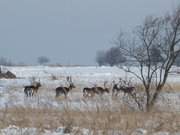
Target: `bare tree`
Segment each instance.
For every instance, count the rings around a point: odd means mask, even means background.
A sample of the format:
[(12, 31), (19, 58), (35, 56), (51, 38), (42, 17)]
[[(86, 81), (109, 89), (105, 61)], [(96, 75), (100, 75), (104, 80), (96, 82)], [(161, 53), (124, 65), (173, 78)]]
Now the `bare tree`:
[(180, 67), (180, 55), (179, 53), (175, 61), (175, 65), (179, 67)]
[(104, 65), (108, 65), (113, 66), (118, 65), (125, 62), (126, 60), (126, 59), (122, 54), (120, 49), (119, 46), (114, 46), (110, 48), (106, 51), (101, 51), (97, 52), (96, 57), (96, 61), (100, 66)]
[(41, 65), (45, 64), (51, 61), (50, 60), (48, 57), (44, 56), (40, 56), (39, 58), (38, 56), (38, 63)]
[[(163, 57), (162, 55), (161, 57), (161, 50), (155, 46), (152, 46), (150, 52), (151, 60), (153, 65), (157, 65), (157, 64), (162, 62), (164, 60)], [(147, 60), (148, 62), (148, 59)]]
[[(124, 40), (122, 36), (116, 41), (116, 44), (119, 44), (120, 48), (124, 55), (125, 56), (129, 58), (133, 58), (138, 64), (139, 73), (136, 72), (138, 71), (134, 71), (129, 67), (125, 68), (125, 71), (129, 72), (136, 76), (142, 83), (143, 84), (146, 96), (146, 108), (148, 112), (153, 106), (158, 96), (165, 84), (166, 83), (169, 72), (176, 58), (180, 52), (180, 7), (173, 12), (173, 14), (169, 14), (163, 17), (147, 17), (145, 20), (144, 24), (138, 27), (136, 31), (132, 42), (125, 46), (121, 44), (122, 40)], [(154, 62), (153, 59), (156, 60), (156, 58), (153, 58), (152, 52), (153, 48), (155, 48), (159, 51), (160, 55), (158, 56), (159, 58), (164, 60), (158, 60)], [(150, 88), (154, 87), (153, 90)]]
[(126, 60), (126, 59), (122, 54), (120, 49), (119, 46), (114, 46), (116, 47), (111, 47), (106, 53), (106, 63), (110, 65), (111, 66), (118, 65), (125, 62)]

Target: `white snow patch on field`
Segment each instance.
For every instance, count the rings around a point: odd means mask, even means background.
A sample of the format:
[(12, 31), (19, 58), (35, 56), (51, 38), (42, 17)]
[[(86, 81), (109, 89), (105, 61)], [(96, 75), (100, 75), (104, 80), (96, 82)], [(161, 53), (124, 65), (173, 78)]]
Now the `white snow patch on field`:
[[(125, 79), (130, 78), (135, 82), (139, 81), (131, 74), (125, 72), (121, 69), (117, 67), (97, 67), (93, 66), (85, 67), (59, 67), (37, 66), (27, 66), (23, 67), (4, 67), (5, 70), (9, 70), (17, 76), (17, 79), (0, 79), (0, 108), (8, 106), (25, 106), (38, 107), (42, 106), (55, 107), (63, 108), (67, 103), (74, 109), (83, 109), (87, 106), (94, 108), (98, 105), (102, 104), (108, 106), (112, 107), (115, 103), (111, 99), (111, 94), (106, 96), (102, 98), (97, 96), (95, 99), (88, 100), (84, 100), (82, 95), (82, 91), (83, 87), (90, 87), (96, 84), (103, 86), (103, 81), (108, 81), (110, 85), (113, 80), (118, 80), (120, 77)], [(71, 92), (67, 100), (57, 100), (55, 97), (55, 88), (59, 86), (68, 86), (66, 79), (67, 76), (72, 76), (74, 84), (77, 86), (76, 90)], [(43, 85), (38, 92), (38, 95), (32, 98), (28, 98), (28, 99), (24, 96), (23, 87), (30, 84), (33, 77), (41, 81), (42, 85)], [(178, 105), (180, 102), (180, 96), (176, 93), (164, 93), (160, 98), (158, 105), (160, 105), (164, 103), (164, 99), (168, 99), (166, 104), (164, 104), (169, 106), (174, 104), (178, 106), (175, 107), (171, 106), (179, 111), (180, 111), (180, 106)], [(169, 82), (180, 82), (180, 74), (178, 74), (179, 68), (174, 67), (168, 79)], [(138, 73), (138, 68), (133, 66), (132, 70)], [(56, 79), (52, 79), (54, 75)], [(123, 97), (119, 97), (120, 99)]]

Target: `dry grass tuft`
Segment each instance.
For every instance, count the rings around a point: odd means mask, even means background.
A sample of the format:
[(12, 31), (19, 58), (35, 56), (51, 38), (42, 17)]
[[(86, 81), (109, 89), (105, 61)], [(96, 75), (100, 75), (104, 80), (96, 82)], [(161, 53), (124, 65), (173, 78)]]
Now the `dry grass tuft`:
[(28, 108), (21, 107), (7, 108), (0, 110), (0, 128), (4, 128), (10, 125), (15, 125), (22, 128), (25, 127), (36, 127), (42, 131), (45, 129), (52, 130), (57, 128), (61, 126), (65, 127), (66, 132), (71, 132), (73, 127), (86, 128), (96, 132), (96, 131), (101, 130), (105, 133), (109, 130), (119, 130), (127, 133), (131, 133), (133, 131), (138, 128), (142, 128), (147, 129), (150, 133), (160, 131), (166, 131), (173, 132), (177, 131), (180, 127), (180, 118), (178, 113), (158, 112), (151, 112), (147, 113), (143, 112), (131, 112), (126, 110), (114, 112), (106, 109), (106, 110), (100, 108), (96, 108), (96, 110), (92, 111), (86, 110), (88, 111), (83, 111), (77, 110), (75, 111), (68, 108), (68, 106), (62, 110), (46, 108), (42, 109)]
[[(163, 91), (166, 92), (179, 92), (180, 90), (180, 83), (175, 82), (173, 83), (166, 83), (164, 87), (163, 86)], [(141, 91), (145, 90), (144, 89), (143, 85), (141, 84), (137, 84), (135, 85), (136, 89), (136, 90)], [(150, 88), (153, 90), (156, 88), (153, 86)]]

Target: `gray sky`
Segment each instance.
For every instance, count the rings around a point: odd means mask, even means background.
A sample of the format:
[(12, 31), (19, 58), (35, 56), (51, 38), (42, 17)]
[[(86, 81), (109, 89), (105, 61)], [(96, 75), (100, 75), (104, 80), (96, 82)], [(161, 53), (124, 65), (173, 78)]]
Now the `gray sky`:
[(44, 55), (50, 58), (52, 62), (56, 62), (64, 64), (95, 64), (95, 55), (97, 50), (107, 49), (112, 46), (111, 41), (117, 36), (120, 29), (127, 31), (142, 23), (143, 19), (148, 15), (154, 15), (158, 16), (170, 11), (177, 6), (179, 0), (0, 0), (0, 55), (8, 58), (17, 62), (35, 63), (38, 56)]

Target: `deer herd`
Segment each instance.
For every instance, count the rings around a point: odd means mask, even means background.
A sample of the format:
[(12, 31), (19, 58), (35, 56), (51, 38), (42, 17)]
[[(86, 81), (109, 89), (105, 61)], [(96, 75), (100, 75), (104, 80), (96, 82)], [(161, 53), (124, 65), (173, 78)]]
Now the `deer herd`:
[[(107, 88), (106, 86), (108, 82), (106, 80), (104, 83), (104, 87), (101, 87), (96, 85), (93, 87), (84, 87), (82, 91), (83, 97), (94, 97), (96, 95), (104, 95), (105, 93), (109, 94), (111, 90), (112, 92), (112, 96), (119, 96), (117, 95), (121, 92), (123, 92), (125, 96), (125, 94), (133, 94), (134, 90), (135, 92), (135, 87), (131, 86), (130, 83), (131, 82), (123, 81), (124, 80), (120, 79), (119, 83), (115, 83), (115, 81), (112, 82), (112, 86), (111, 88)], [(55, 88), (55, 97), (58, 97), (62, 95), (66, 98), (68, 97), (68, 93), (73, 89), (76, 88), (72, 80), (72, 78), (71, 76), (67, 76), (66, 79), (69, 85), (68, 87), (58, 86), (60, 87)], [(38, 93), (38, 89), (42, 86), (40, 80), (37, 82), (35, 82), (31, 85), (24, 86), (24, 93), (26, 97), (32, 97)]]

